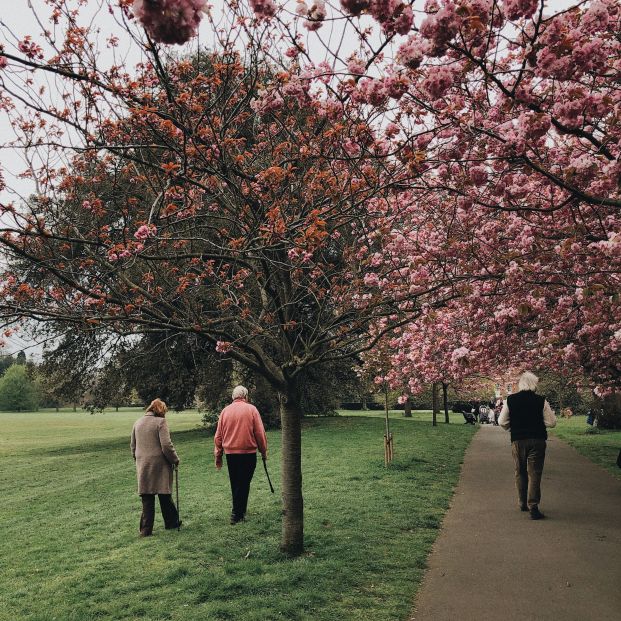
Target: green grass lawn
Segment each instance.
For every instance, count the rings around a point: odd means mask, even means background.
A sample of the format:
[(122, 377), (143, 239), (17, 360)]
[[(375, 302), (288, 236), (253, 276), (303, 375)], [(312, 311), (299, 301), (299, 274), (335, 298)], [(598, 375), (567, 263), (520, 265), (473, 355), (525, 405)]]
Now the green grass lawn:
[(425, 413), (406, 421), (399, 412), (391, 421), (395, 439), (395, 463), (387, 470), (383, 464), (383, 421), (379, 417), (354, 416), (306, 420), (303, 439), (306, 554), (290, 561), (280, 554), (279, 432), (269, 432), (270, 470), (277, 494), (271, 495), (263, 471), (258, 469), (251, 489), (248, 522), (229, 526), (230, 496), (227, 474), (214, 471), (211, 437), (197, 429), (200, 417), (193, 412), (168, 416), (174, 442), (182, 460), (180, 475), (182, 531), (166, 531), (158, 514), (153, 538), (138, 538), (140, 501), (135, 492), (135, 472), (129, 449), (129, 432), (139, 411), (124, 411), (93, 415), (63, 411), (0, 415), (0, 487), (4, 505), (0, 514), (2, 575), (0, 583), (0, 620), (81, 621), (112, 619), (196, 621), (239, 620), (406, 620), (459, 472), (462, 455), (475, 430), (455, 416), (455, 424), (432, 427)]
[(621, 430), (607, 430), (595, 428), (595, 433), (587, 432), (594, 429), (586, 424), (586, 416), (575, 416), (569, 419), (559, 419), (556, 427), (550, 431), (571, 445), (594, 462), (604, 467), (621, 480), (621, 471), (616, 464), (617, 457), (621, 448)]

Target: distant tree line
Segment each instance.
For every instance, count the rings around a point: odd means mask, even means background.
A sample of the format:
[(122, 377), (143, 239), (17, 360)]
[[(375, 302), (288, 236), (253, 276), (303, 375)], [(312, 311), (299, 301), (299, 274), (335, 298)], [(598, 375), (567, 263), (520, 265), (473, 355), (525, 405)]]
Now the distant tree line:
[[(273, 427), (279, 424), (279, 398), (277, 393), (263, 377), (248, 370), (227, 356), (217, 353), (212, 345), (195, 337), (157, 331), (129, 339), (110, 339), (97, 334), (67, 330), (62, 338), (44, 351), (41, 362), (27, 361), (23, 352), (16, 357), (6, 356), (1, 358), (0, 375), (15, 366), (23, 367), (26, 379), (30, 384), (36, 399), (20, 402), (19, 407), (0, 404), (1, 410), (72, 407), (94, 412), (109, 408), (143, 406), (156, 397), (162, 398), (171, 408), (179, 411), (196, 407), (203, 413), (206, 425), (214, 422), (222, 408), (229, 401), (232, 387), (239, 382), (249, 387), (253, 401), (259, 408), (267, 425)], [(335, 362), (320, 368), (308, 368), (300, 377), (300, 390), (304, 413), (310, 415), (330, 415), (335, 414), (345, 396), (361, 389), (354, 366)], [(6, 384), (14, 385), (16, 371), (7, 376)]]
[[(156, 397), (162, 398), (176, 411), (197, 407), (202, 413), (204, 426), (213, 427), (221, 410), (229, 400), (232, 386), (241, 383), (249, 387), (252, 399), (261, 412), (268, 428), (278, 427), (280, 420), (278, 395), (264, 378), (219, 353), (209, 343), (203, 343), (194, 336), (153, 332), (131, 340), (111, 341), (93, 333), (67, 331), (62, 339), (44, 352), (42, 361), (38, 363), (28, 360), (24, 352), (0, 357), (0, 411), (32, 411), (40, 408), (81, 407), (92, 413), (109, 408), (144, 406)], [(304, 415), (333, 416), (338, 409), (384, 409), (384, 396), (380, 385), (374, 383), (371, 372), (361, 373), (355, 360), (348, 364), (342, 361), (306, 370), (299, 381)], [(540, 372), (541, 380), (539, 391), (546, 396), (558, 414), (569, 409), (575, 415), (584, 415), (590, 410), (599, 415), (601, 427), (621, 427), (620, 405), (614, 400), (599, 400), (586, 388), (580, 389), (581, 379), (546, 370)], [(448, 408), (461, 401), (486, 401), (493, 397), (491, 381), (483, 379), (448, 388)], [(402, 411), (408, 417), (412, 410), (430, 410), (434, 408), (433, 387), (429, 385), (417, 395), (409, 395), (405, 402), (400, 402), (400, 390), (389, 390), (389, 408)]]

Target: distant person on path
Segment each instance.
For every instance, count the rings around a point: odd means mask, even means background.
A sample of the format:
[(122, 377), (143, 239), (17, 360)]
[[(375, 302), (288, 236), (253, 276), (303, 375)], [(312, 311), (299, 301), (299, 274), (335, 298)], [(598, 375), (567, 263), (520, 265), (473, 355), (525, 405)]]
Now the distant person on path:
[(532, 372), (524, 372), (519, 379), (519, 392), (509, 395), (503, 407), (498, 421), (500, 426), (511, 432), (512, 451), (515, 467), (515, 477), (520, 510), (530, 512), (531, 519), (538, 520), (546, 517), (539, 510), (541, 494), (540, 488), (546, 450), (547, 428), (556, 426), (556, 416), (545, 398), (534, 393), (539, 380)]
[(236, 386), (232, 393), (233, 402), (223, 409), (218, 420), (217, 428), (214, 440), (215, 465), (219, 471), (222, 466), (222, 454), (225, 453), (231, 488), (233, 505), (230, 523), (235, 524), (245, 519), (250, 485), (256, 466), (256, 451), (259, 450), (263, 458), (267, 459), (267, 440), (262, 420), (256, 407), (248, 402), (248, 390), (243, 386)]
[(166, 404), (159, 399), (154, 399), (142, 417), (134, 425), (131, 435), (131, 451), (136, 464), (138, 484), (138, 492), (142, 500), (142, 513), (140, 521), (140, 535), (144, 537), (152, 535), (155, 511), (155, 494), (159, 496), (159, 501), (166, 529), (174, 529), (181, 525), (177, 510), (171, 498), (174, 468), (178, 466), (180, 460), (173, 445), (165, 417), (167, 410)]

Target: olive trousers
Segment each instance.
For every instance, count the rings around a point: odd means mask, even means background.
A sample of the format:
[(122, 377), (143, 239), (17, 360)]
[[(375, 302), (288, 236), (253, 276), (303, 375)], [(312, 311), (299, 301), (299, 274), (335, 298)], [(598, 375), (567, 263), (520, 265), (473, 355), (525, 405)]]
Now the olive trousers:
[(546, 446), (546, 441), (542, 439), (525, 439), (512, 441), (512, 452), (515, 468), (515, 479), (519, 502), (520, 506), (527, 506), (529, 510), (538, 507), (541, 497), (541, 481), (545, 458)]

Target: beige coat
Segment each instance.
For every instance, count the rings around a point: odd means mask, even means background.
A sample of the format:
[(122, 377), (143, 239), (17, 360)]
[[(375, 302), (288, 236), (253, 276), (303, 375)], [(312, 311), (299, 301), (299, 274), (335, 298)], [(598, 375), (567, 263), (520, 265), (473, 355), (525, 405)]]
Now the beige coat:
[(172, 494), (173, 473), (172, 464), (179, 464), (179, 459), (172, 443), (167, 423), (164, 418), (154, 416), (152, 412), (148, 412), (134, 424), (131, 436), (131, 452), (136, 462), (138, 485), (138, 494)]

